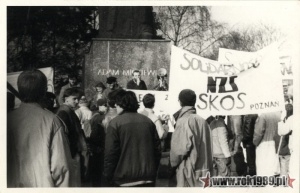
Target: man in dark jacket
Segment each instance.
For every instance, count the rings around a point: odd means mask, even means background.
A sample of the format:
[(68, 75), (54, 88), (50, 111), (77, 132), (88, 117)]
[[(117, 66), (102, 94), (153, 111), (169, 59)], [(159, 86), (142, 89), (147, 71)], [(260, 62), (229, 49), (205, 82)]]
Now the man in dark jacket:
[(63, 105), (64, 103), (64, 92), (69, 88), (80, 87), (80, 84), (77, 83), (77, 76), (74, 74), (70, 73), (68, 76), (68, 83), (65, 85), (61, 87), (60, 93), (58, 99), (59, 105)]
[(247, 165), (244, 160), (245, 160), (244, 153), (243, 155), (243, 150), (240, 144), (241, 144), (243, 136), (242, 132), (243, 116), (241, 115), (231, 115), (227, 117), (227, 123), (229, 142), (230, 151), (233, 151), (233, 155), (231, 158), (230, 171), (231, 169), (231, 176), (242, 176), (246, 174), (247, 172)]
[(132, 74), (133, 78), (133, 79), (128, 82), (127, 85), (127, 89), (143, 90), (147, 90), (147, 87), (144, 81), (142, 80), (141, 79), (141, 74), (139, 70), (134, 70)]
[(258, 116), (257, 114), (249, 114), (244, 116), (243, 127), (242, 125), (243, 138), (242, 140), (243, 146), (246, 150), (247, 160), (248, 174), (252, 176), (252, 175), (256, 175), (256, 163), (255, 165), (256, 153), (255, 146), (253, 143), (253, 137), (255, 125), (256, 120)]
[(139, 107), (135, 93), (131, 91), (123, 91), (118, 92), (116, 99), (116, 107), (118, 115), (110, 123), (108, 127), (105, 144), (104, 173), (104, 177), (108, 185), (112, 185), (118, 187), (154, 187), (158, 167), (160, 159), (160, 142), (154, 123), (147, 117), (138, 113), (137, 110)]

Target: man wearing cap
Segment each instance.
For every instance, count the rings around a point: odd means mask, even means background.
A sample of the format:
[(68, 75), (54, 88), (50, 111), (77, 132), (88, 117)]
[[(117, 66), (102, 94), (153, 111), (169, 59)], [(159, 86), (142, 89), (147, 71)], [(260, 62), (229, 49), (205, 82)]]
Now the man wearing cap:
[(66, 89), (74, 87), (80, 87), (80, 84), (77, 83), (77, 76), (74, 74), (69, 74), (68, 77), (68, 84), (67, 84), (62, 87), (61, 88), (60, 93), (58, 99), (59, 105), (65, 104), (64, 103), (63, 96)]
[(107, 85), (106, 88), (102, 94), (102, 99), (107, 99), (108, 95), (110, 92), (119, 88), (119, 86), (117, 82), (117, 78), (115, 77), (110, 76), (110, 77), (107, 78), (106, 85)]
[(170, 159), (170, 163), (174, 171), (176, 168), (177, 187), (196, 187), (203, 186), (203, 183), (198, 179), (205, 178), (209, 171), (211, 174), (213, 170), (212, 150), (211, 133), (209, 127), (207, 123), (203, 118), (196, 114), (195, 104), (196, 102), (196, 96), (195, 92), (189, 89), (185, 89), (180, 92), (179, 97), (179, 102), (182, 108), (177, 112), (173, 115), (176, 121), (175, 130), (172, 137), (171, 142)]

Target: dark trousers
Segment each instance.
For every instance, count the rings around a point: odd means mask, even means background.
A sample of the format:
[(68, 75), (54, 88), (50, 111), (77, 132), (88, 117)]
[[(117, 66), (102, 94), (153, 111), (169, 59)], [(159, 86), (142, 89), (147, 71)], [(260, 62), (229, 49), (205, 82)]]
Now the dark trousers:
[(89, 174), (91, 182), (93, 187), (101, 187), (102, 175), (104, 164), (104, 155), (102, 154), (93, 154), (93, 156), (90, 156), (89, 169)]
[(245, 158), (241, 147), (240, 147), (237, 153), (231, 157), (231, 176), (245, 176), (247, 172), (247, 165), (244, 160), (245, 160)]
[(254, 144), (253, 146), (246, 146), (247, 163), (248, 170), (248, 174), (252, 176), (255, 175), (256, 175), (256, 163), (255, 165), (256, 157), (256, 152)]

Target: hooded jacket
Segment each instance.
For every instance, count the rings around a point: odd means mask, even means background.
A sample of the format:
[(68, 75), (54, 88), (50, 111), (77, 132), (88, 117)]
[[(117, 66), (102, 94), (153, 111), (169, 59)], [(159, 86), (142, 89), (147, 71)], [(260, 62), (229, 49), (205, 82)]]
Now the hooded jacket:
[(174, 133), (173, 134), (171, 142), (170, 159), (170, 163), (172, 167), (177, 167), (177, 187), (190, 187), (201, 186), (202, 182), (198, 179), (206, 176), (207, 172), (212, 172), (213, 167), (212, 162), (212, 148), (211, 133), (209, 127), (207, 123), (203, 118), (196, 114), (196, 109), (191, 106), (184, 106), (180, 111), (176, 113), (175, 118), (177, 120)]

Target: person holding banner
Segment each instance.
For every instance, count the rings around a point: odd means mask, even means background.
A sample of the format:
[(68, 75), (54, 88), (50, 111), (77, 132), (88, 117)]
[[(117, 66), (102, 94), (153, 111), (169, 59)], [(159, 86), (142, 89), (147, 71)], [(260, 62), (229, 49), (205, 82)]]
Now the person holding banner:
[[(284, 135), (279, 135), (283, 133), (282, 132), (284, 125), (289, 118), (290, 117), (293, 115), (293, 106), (290, 104), (286, 104), (286, 114), (282, 120), (282, 121), (278, 123), (278, 135), (275, 135), (275, 139), (276, 153), (277, 151), (279, 156), (280, 170), (280, 175), (288, 175), (289, 173), (289, 166), (291, 151), (290, 153), (289, 143), (289, 139), (292, 132), (291, 130)], [(282, 115), (284, 114), (283, 112)]]
[(257, 175), (262, 176), (271, 176), (275, 175), (279, 173), (279, 171), (277, 171), (278, 161), (279, 163), (278, 157), (276, 154), (274, 137), (278, 129), (278, 123), (281, 119), (280, 120), (281, 114), (281, 112), (272, 112), (270, 113), (264, 113), (262, 114), (257, 118), (255, 126), (253, 139), (253, 143), (256, 147), (256, 169)]
[(247, 174), (251, 176), (257, 175), (256, 174), (256, 165), (255, 161), (256, 157), (256, 148), (254, 144), (253, 143), (253, 139), (255, 124), (256, 120), (258, 116), (257, 114), (246, 114), (248, 115), (244, 115), (242, 129), (243, 133), (243, 137), (242, 140), (243, 146), (246, 150), (247, 168)]
[(241, 145), (242, 140), (243, 136), (242, 130), (243, 116), (241, 115), (229, 115), (231, 116), (227, 116), (227, 125), (228, 131), (231, 135), (229, 140), (229, 145), (230, 151), (233, 151), (233, 156), (232, 154), (230, 168), (231, 176), (242, 176), (246, 175), (247, 171), (247, 166), (244, 160), (246, 160), (245, 159)]
[(212, 173), (213, 169), (211, 132), (208, 124), (203, 118), (196, 114), (195, 104), (196, 102), (196, 95), (194, 91), (189, 89), (183, 89), (179, 94), (179, 103), (182, 108), (173, 115), (176, 121), (175, 130), (171, 139), (170, 162), (173, 172), (176, 168), (177, 187), (200, 187), (204, 185), (200, 180), (200, 178), (206, 177), (209, 172)]
[(144, 81), (142, 80), (141, 79), (141, 74), (139, 70), (134, 70), (132, 74), (133, 78), (133, 79), (128, 82), (127, 85), (127, 89), (143, 90), (147, 90), (147, 87)]
[(167, 116), (164, 120), (159, 119), (158, 116), (155, 115), (153, 110), (155, 102), (155, 98), (154, 95), (150, 94), (146, 94), (143, 98), (143, 103), (145, 107), (146, 108), (142, 111), (140, 113), (150, 118), (156, 126), (157, 131), (160, 139), (165, 139), (169, 129), (168, 124), (168, 120)]
[(233, 153), (233, 152), (230, 151), (229, 143), (228, 130), (226, 125), (224, 121), (225, 117), (226, 116), (216, 116), (214, 120), (210, 123), (210, 127), (212, 131), (213, 147), (213, 157), (215, 165), (215, 170), (214, 175), (223, 177), (231, 175), (230, 170), (231, 157)]
[(155, 102), (155, 96), (149, 93), (143, 97), (143, 103), (145, 107), (146, 108), (142, 111), (140, 113), (150, 118), (155, 125), (161, 142), (162, 151), (164, 150), (165, 144), (165, 140), (168, 134), (169, 128), (168, 124), (169, 116), (170, 115), (162, 115), (160, 118), (156, 115), (155, 115), (153, 110)]
[(70, 181), (73, 171), (70, 163), (72, 159), (68, 142), (64, 132), (65, 128), (62, 122), (51, 112), (42, 108), (40, 104), (47, 91), (47, 78), (40, 70), (33, 70), (31, 71), (23, 71), (18, 78), (17, 84), (20, 98), (22, 102), (19, 108), (9, 113), (7, 121), (7, 187), (67, 187), (71, 186)]

